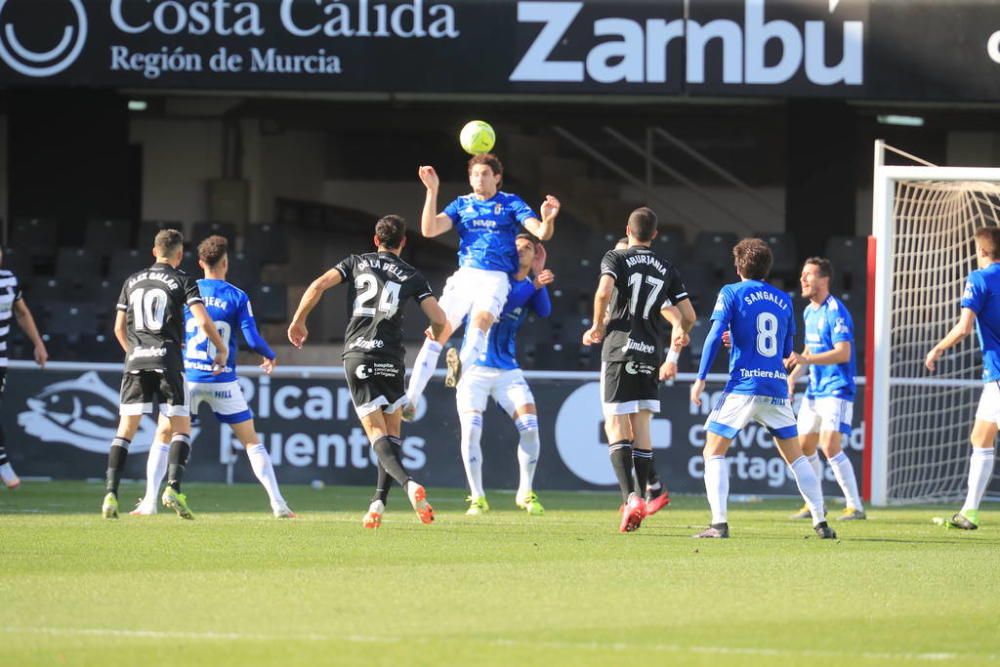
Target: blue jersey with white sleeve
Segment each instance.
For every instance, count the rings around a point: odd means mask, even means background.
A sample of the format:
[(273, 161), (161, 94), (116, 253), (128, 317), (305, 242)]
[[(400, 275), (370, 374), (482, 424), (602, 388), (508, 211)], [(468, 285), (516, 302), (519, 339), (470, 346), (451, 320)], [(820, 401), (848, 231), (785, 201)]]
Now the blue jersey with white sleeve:
[(472, 194), (458, 197), (445, 208), (444, 212), (452, 221), (459, 235), (458, 266), (511, 273), (518, 271), (518, 258), (515, 239), (525, 220), (537, 217), (531, 208), (517, 195), (500, 191), (490, 198), (482, 201)]
[(189, 309), (185, 307), (185, 326), (186, 340), (184, 348), (184, 365), (187, 381), (198, 383), (231, 382), (236, 380), (236, 365), (237, 345), (232, 333), (239, 328), (251, 350), (269, 359), (274, 359), (275, 355), (258, 331), (248, 296), (242, 290), (223, 280), (211, 279), (199, 279), (198, 286), (205, 306), (221, 337), (228, 347), (229, 353), (225, 368), (219, 375), (212, 375), (212, 361), (216, 350), (192, 316)]
[(805, 342), (810, 354), (819, 354), (833, 350), (836, 343), (846, 342), (851, 344), (851, 353), (848, 361), (840, 364), (816, 365), (809, 365), (809, 380), (806, 396), (810, 398), (835, 397), (847, 400), (853, 399), (855, 395), (855, 386), (856, 360), (852, 319), (844, 304), (830, 294), (820, 306), (811, 303), (806, 306), (803, 315), (805, 330)]
[(973, 271), (967, 281), (961, 303), (961, 307), (970, 309), (976, 314), (977, 332), (983, 357), (983, 382), (991, 382), (1000, 380), (1000, 263), (994, 263), (984, 269)]
[(519, 368), (516, 353), (516, 336), (531, 310), (543, 318), (550, 316), (552, 308), (550, 298), (546, 287), (535, 288), (533, 279), (526, 278), (512, 283), (511, 290), (501, 315), (491, 328), (488, 335), (486, 351), (475, 361), (475, 365), (504, 370), (511, 370)]
[(731, 331), (730, 376), (725, 392), (788, 399), (787, 374), (782, 361), (792, 353), (795, 329), (792, 301), (786, 293), (762, 281), (745, 280), (724, 286), (720, 292), (712, 316), (713, 326), (706, 341), (698, 377), (704, 379), (719, 349), (722, 334), (727, 328)]

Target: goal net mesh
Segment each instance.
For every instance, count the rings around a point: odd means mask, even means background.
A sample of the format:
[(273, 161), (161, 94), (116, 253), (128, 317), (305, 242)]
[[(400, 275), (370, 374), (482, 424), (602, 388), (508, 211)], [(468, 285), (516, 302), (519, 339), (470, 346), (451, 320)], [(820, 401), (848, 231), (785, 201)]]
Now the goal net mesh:
[(975, 269), (973, 234), (978, 227), (1000, 224), (1000, 183), (910, 181), (895, 183), (890, 301), (891, 327), (887, 468), (887, 500), (892, 503), (940, 502), (960, 500), (965, 494), (970, 446), (968, 440), (981, 390), (981, 357), (977, 337), (972, 335), (943, 355), (933, 376), (923, 366), (926, 353), (954, 326), (960, 312), (960, 302), (968, 274)]

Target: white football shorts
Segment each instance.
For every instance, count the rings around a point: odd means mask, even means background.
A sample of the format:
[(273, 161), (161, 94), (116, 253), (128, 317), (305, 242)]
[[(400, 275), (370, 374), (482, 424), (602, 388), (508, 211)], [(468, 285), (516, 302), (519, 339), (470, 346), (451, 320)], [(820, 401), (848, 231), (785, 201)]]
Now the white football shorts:
[(752, 421), (761, 424), (776, 438), (785, 439), (797, 437), (797, 430), (795, 417), (788, 399), (742, 394), (724, 393), (716, 406), (710, 414), (705, 426), (706, 430), (732, 440), (739, 431)]
[(805, 435), (822, 432), (839, 432), (846, 435), (850, 435), (852, 430), (853, 401), (831, 396), (814, 398), (804, 397), (801, 403), (797, 421), (799, 435)]
[(463, 371), (457, 388), (456, 399), (459, 412), (484, 412), (490, 397), (512, 418), (516, 408), (535, 403), (532, 392), (520, 369), (504, 370), (475, 365)]
[(501, 271), (491, 271), (467, 267), (461, 267), (447, 279), (439, 304), (444, 311), (453, 329), (457, 330), (462, 324), (464, 319), (470, 314), (485, 311), (491, 313), (496, 321), (499, 317), (510, 291), (509, 275)]
[(228, 424), (237, 424), (252, 419), (253, 415), (246, 401), (238, 381), (215, 383), (188, 383), (190, 409), (192, 414), (196, 414), (202, 402), (206, 403), (220, 422)]
[(984, 386), (975, 416), (976, 421), (985, 421), (994, 423), (1000, 426), (1000, 383), (996, 382), (989, 382), (984, 384)]

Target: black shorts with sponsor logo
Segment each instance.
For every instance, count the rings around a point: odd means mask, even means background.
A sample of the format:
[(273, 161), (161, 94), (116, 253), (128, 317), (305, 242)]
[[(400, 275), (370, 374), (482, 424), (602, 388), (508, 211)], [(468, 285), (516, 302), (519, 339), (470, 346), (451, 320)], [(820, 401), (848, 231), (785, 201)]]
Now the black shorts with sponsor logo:
[(168, 416), (189, 416), (187, 392), (183, 372), (174, 371), (143, 370), (124, 373), (120, 392), (120, 415), (152, 414), (154, 404), (159, 405), (160, 413)]
[(627, 414), (637, 412), (640, 408), (659, 412), (659, 390), (658, 367), (649, 362), (629, 361), (603, 361), (601, 379), (602, 401), (606, 406), (615, 405), (621, 408), (613, 412), (617, 414)]
[(344, 359), (346, 379), (359, 418), (380, 410), (390, 414), (405, 405), (405, 367), (402, 361), (390, 358), (369, 356), (352, 356)]

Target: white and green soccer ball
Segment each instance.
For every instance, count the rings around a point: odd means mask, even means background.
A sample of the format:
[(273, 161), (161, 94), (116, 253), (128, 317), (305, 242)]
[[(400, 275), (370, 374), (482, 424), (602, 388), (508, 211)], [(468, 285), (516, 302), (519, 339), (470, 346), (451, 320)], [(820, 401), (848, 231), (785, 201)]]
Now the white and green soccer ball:
[(495, 146), (496, 136), (492, 126), (484, 121), (478, 120), (474, 120), (467, 123), (462, 129), (460, 133), (460, 143), (463, 150), (470, 154), (475, 155), (489, 152)]

